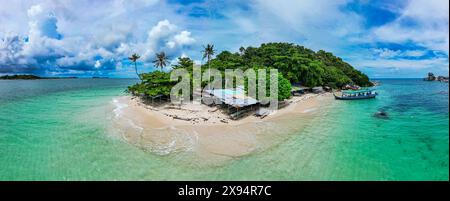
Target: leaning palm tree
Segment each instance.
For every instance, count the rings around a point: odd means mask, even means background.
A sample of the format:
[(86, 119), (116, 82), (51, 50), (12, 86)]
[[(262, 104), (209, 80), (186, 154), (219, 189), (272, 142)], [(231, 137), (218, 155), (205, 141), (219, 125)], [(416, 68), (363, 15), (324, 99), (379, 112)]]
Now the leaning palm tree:
[(210, 61), (212, 57), (215, 53), (214, 45), (210, 44), (205, 45), (207, 46), (203, 46), (204, 50), (202, 50), (203, 56), (202, 60), (203, 59), (207, 58), (208, 67), (209, 79), (211, 78), (210, 73)]
[(156, 54), (156, 58), (153, 62), (155, 66), (160, 68), (161, 70), (162, 71), (165, 66), (166, 68), (169, 59), (166, 55), (165, 52), (161, 51), (163, 52), (157, 53)]
[(137, 61), (140, 57), (140, 55), (139, 55), (135, 53), (130, 57), (128, 59), (133, 62), (135, 67), (135, 71), (139, 79), (142, 81), (142, 79), (140, 75), (137, 70)]

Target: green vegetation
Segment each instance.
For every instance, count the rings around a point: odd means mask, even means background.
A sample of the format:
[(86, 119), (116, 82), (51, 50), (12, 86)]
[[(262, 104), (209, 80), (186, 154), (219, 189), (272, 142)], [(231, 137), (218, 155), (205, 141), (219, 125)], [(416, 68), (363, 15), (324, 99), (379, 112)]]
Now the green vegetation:
[(153, 97), (158, 95), (169, 96), (170, 96), (170, 91), (172, 87), (177, 83), (175, 82), (170, 81), (170, 73), (159, 71), (153, 71), (155, 72), (141, 74), (142, 79), (143, 81), (142, 82), (129, 87), (128, 86), (128, 91), (136, 95), (144, 95), (149, 97)]
[(23, 79), (27, 80), (42, 79), (41, 77), (33, 75), (6, 75), (4, 76), (0, 76), (0, 79), (10, 80)]
[(28, 80), (45, 79), (75, 79), (78, 77), (41, 77), (34, 75), (30, 75), (24, 74), (26, 75), (10, 75), (0, 76), (0, 80)]
[[(288, 79), (284, 78), (284, 76), (280, 73), (279, 72), (277, 77), (278, 81), (278, 100), (280, 101), (285, 100), (291, 97), (291, 92), (292, 86)], [(270, 84), (272, 81), (270, 75), (270, 69), (266, 69), (266, 89), (267, 97), (271, 97), (270, 96)], [(256, 87), (256, 95), (258, 94), (258, 90), (259, 84), (258, 85), (259, 72), (257, 68), (254, 68), (254, 69), (256, 73), (256, 81), (255, 79)], [(244, 84), (245, 91), (248, 93), (248, 80), (246, 77)], [(262, 100), (266, 98), (266, 97), (259, 97), (257, 96), (253, 98), (255, 98), (258, 100)]]
[[(211, 59), (215, 53), (217, 51), (214, 49), (214, 45), (210, 44), (208, 44), (202, 48), (204, 48), (203, 52), (202, 50), (203, 55), (202, 59), (207, 59), (207, 63), (209, 64), (211, 60)], [(209, 68), (209, 65), (208, 66)]]
[[(297, 83), (308, 87), (323, 86), (328, 86), (334, 88), (339, 88), (347, 84), (356, 84), (364, 87), (373, 85), (367, 76), (331, 53), (320, 50), (316, 52), (302, 46), (289, 43), (270, 43), (263, 44), (259, 47), (241, 47), (237, 53), (232, 53), (228, 51), (223, 51), (214, 58), (215, 52), (214, 45), (209, 44), (205, 46), (201, 56), (208, 61), (202, 67), (202, 73), (209, 69), (216, 69), (220, 71), (224, 74), (225, 69), (240, 69), (244, 71), (248, 69), (278, 69), (279, 73), (278, 79), (279, 85), (279, 99), (283, 100), (291, 97), (291, 83)], [(148, 96), (162, 95), (169, 96), (170, 90), (177, 82), (170, 82), (170, 72), (154, 71), (154, 72), (141, 74), (142, 82), (129, 87), (129, 91), (135, 94), (142, 94)], [(173, 69), (186, 69), (190, 74), (192, 79), (193, 60), (185, 57), (180, 57), (177, 64), (173, 65)], [(162, 52), (156, 55), (155, 66), (162, 68), (167, 65), (168, 59), (164, 52)], [(206, 85), (208, 81), (203, 81), (202, 86)]]
[(135, 55), (134, 53), (131, 57), (127, 58), (132, 62), (134, 63), (135, 71), (139, 79), (142, 81), (142, 79), (139, 73), (138, 74), (137, 65), (137, 61), (140, 57), (140, 55), (139, 55), (135, 53)]
[(155, 67), (159, 67), (161, 70), (162, 71), (165, 66), (166, 68), (167, 64), (167, 63), (169, 59), (166, 55), (165, 52), (161, 52), (156, 54), (156, 58), (153, 62), (155, 66)]
[(178, 59), (178, 63), (173, 66), (173, 69), (186, 69), (190, 72), (192, 72), (193, 64), (194, 66), (194, 61), (191, 59), (187, 57), (179, 57)]
[(276, 68), (286, 78), (292, 83), (299, 83), (308, 87), (321, 86), (329, 86), (334, 88), (338, 88), (348, 84), (356, 84), (362, 86), (372, 86), (372, 84), (367, 76), (361, 72), (355, 69), (349, 64), (343, 61), (342, 59), (322, 50), (315, 52), (302, 46), (289, 43), (270, 43), (263, 44), (259, 47), (240, 48), (239, 53), (232, 53), (228, 51), (223, 51), (208, 63), (211, 68), (216, 68), (221, 70), (228, 69), (233, 69), (240, 68), (244, 70), (250, 68), (258, 67), (271, 68)]

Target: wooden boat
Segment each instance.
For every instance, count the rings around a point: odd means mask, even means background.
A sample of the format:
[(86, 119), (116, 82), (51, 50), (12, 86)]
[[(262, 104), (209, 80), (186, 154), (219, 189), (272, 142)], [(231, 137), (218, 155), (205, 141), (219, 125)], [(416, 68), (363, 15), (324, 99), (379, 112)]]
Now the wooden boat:
[(340, 100), (352, 100), (369, 99), (374, 98), (379, 94), (375, 92), (372, 90), (366, 89), (364, 90), (346, 90), (342, 91), (339, 93), (334, 93), (334, 95), (335, 99)]

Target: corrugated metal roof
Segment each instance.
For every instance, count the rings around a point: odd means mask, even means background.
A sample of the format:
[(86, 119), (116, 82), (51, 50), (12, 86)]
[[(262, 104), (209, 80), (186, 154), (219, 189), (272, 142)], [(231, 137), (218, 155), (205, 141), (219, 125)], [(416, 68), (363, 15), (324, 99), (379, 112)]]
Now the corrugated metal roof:
[(253, 105), (258, 103), (258, 101), (252, 97), (246, 96), (243, 87), (238, 87), (235, 89), (220, 89), (204, 90), (208, 93), (214, 96), (220, 100), (222, 102), (228, 105), (230, 105), (234, 107), (243, 107)]

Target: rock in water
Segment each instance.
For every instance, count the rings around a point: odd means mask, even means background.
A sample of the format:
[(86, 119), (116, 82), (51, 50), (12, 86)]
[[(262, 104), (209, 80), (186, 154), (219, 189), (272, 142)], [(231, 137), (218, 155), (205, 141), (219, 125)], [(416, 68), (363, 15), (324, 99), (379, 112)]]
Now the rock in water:
[(374, 116), (374, 117), (382, 119), (389, 119), (389, 117), (387, 113), (388, 112), (383, 111), (379, 111), (375, 113)]

